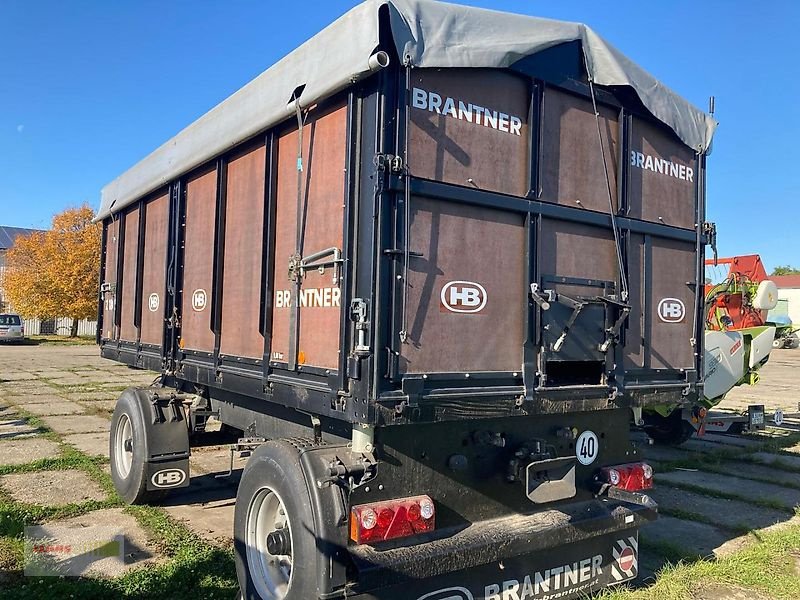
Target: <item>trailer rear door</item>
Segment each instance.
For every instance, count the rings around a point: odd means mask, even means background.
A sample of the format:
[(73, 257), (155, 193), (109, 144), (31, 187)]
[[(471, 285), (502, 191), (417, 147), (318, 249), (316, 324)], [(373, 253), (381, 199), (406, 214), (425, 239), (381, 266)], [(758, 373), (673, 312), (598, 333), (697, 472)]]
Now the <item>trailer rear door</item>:
[[(611, 103), (609, 93), (599, 100), (597, 118), (590, 97), (577, 89), (569, 91), (502, 71), (411, 69), (408, 103), (408, 180), (396, 199), (398, 239), (404, 239), (407, 220), (407, 253), (397, 256), (394, 278), (396, 314), (392, 347), (398, 359), (395, 372), (399, 377), (414, 374), (493, 374), (497, 378), (517, 378), (534, 361), (538, 386), (606, 385), (610, 373), (624, 366), (651, 380), (680, 376), (696, 367), (697, 238), (695, 224), (698, 220), (697, 157), (673, 133)], [(524, 347), (536, 347), (533, 360)]]

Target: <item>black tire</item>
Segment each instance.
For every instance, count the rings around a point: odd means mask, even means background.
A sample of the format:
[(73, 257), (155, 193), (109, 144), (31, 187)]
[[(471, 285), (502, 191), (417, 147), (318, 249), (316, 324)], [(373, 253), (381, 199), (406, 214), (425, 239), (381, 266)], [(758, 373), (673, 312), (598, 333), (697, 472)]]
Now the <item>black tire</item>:
[(257, 503), (257, 497), (266, 491), (275, 493), (285, 509), (290, 536), (292, 566), (285, 600), (310, 600), (319, 598), (316, 578), (320, 556), (316, 542), (316, 534), (310, 497), (296, 447), (282, 441), (269, 441), (256, 449), (245, 466), (237, 493), (234, 520), (234, 545), (236, 570), (243, 600), (273, 600), (277, 596), (258, 593), (266, 584), (259, 585), (255, 580), (265, 581), (263, 577), (259, 578), (257, 565), (251, 565), (250, 560), (259, 555), (255, 546), (248, 542), (248, 523), (248, 516)]
[[(111, 422), (109, 444), (109, 451), (112, 481), (118, 494), (127, 504), (138, 504), (151, 503), (160, 499), (166, 495), (166, 491), (147, 491), (147, 485), (144, 460), (146, 444), (145, 437), (146, 433), (145, 420), (138, 397), (138, 390), (130, 388), (122, 392), (117, 401)], [(116, 448), (117, 437), (122, 435), (119, 430), (127, 418), (132, 436), (132, 456), (130, 465), (125, 474), (125, 467), (119, 464)]]
[(687, 441), (696, 431), (691, 424), (683, 420), (682, 415), (682, 411), (678, 409), (666, 417), (656, 414), (650, 414), (646, 416), (644, 430), (656, 443), (660, 444), (677, 446)]

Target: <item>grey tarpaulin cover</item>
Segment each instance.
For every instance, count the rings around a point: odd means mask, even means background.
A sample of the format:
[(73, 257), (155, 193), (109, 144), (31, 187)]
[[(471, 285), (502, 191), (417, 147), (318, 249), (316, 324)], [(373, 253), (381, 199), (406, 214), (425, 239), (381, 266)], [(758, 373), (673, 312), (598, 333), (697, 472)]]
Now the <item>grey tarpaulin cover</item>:
[(261, 131), (289, 117), (287, 106), (295, 91), (303, 85), (300, 104), (308, 106), (366, 76), (370, 72), (369, 59), (378, 46), (379, 10), (385, 6), (389, 9), (392, 36), (398, 55), (415, 67), (507, 67), (525, 57), (562, 43), (581, 40), (591, 78), (599, 85), (630, 86), (653, 115), (668, 126), (691, 148), (705, 152), (710, 145), (716, 122), (639, 67), (585, 25), (530, 17), (426, 0), (367, 0), (344, 15), (200, 118), (105, 187), (97, 219), (103, 218)]

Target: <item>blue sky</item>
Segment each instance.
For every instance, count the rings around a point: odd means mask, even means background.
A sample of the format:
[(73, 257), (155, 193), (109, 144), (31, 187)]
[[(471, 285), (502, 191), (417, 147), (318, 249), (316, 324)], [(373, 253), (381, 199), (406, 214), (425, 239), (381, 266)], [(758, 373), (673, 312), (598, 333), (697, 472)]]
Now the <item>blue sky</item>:
[[(47, 227), (53, 212), (86, 202), (96, 208), (102, 186), (356, 3), (352, 1), (299, 2), (198, 0), (74, 1), (1, 0), (0, 5), (0, 225)], [(476, 0), (464, 3), (546, 17), (585, 22), (668, 85), (704, 109), (711, 94), (716, 95), (716, 116), (721, 123), (709, 163), (708, 187), (709, 219), (718, 222), (720, 255), (760, 253), (768, 268), (787, 263), (800, 267), (800, 168), (796, 157), (800, 143), (797, 27), (800, 23), (800, 3), (790, 0), (769, 2), (673, 0), (669, 2), (557, 0)]]

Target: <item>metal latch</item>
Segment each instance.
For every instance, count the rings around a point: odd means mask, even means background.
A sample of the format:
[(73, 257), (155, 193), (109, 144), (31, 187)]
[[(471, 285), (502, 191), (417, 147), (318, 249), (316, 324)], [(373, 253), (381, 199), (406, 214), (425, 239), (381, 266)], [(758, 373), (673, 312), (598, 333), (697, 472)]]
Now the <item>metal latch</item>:
[(540, 290), (538, 283), (530, 283), (530, 292), (533, 300), (543, 311), (550, 310), (550, 304), (556, 300), (556, 294), (554, 290)]
[(297, 254), (291, 256), (289, 262), (289, 280), (295, 282), (301, 281), (305, 276), (306, 272), (317, 269), (320, 274), (324, 274), (325, 268), (333, 265), (334, 269), (332, 280), (332, 285), (337, 286), (341, 278), (341, 266), (344, 261), (341, 255), (341, 250), (334, 247), (317, 252), (306, 257), (301, 257)]
[(356, 344), (354, 350), (357, 354), (364, 354), (369, 353), (370, 349), (367, 339), (367, 335), (370, 324), (368, 317), (368, 306), (366, 301), (361, 298), (355, 298), (351, 301), (350, 308), (350, 320), (354, 322), (357, 335)]
[(388, 154), (377, 154), (374, 161), (379, 170), (384, 170), (390, 173), (398, 174), (403, 172), (404, 166), (403, 160), (401, 156)]
[(712, 222), (704, 222), (702, 225), (702, 234), (706, 237), (707, 243), (712, 248), (714, 259), (714, 265), (716, 268), (718, 262), (717, 241), (717, 237), (716, 224)]

